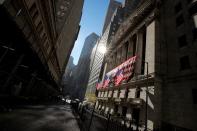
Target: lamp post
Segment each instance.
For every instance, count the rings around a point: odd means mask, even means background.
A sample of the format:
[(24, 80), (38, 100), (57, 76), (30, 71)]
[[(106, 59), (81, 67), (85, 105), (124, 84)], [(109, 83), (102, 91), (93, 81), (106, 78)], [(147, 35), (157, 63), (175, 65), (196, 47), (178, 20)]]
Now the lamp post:
[(146, 98), (145, 111), (145, 131), (147, 131), (147, 127), (148, 117), (148, 72), (149, 74), (148, 69), (148, 62), (145, 62), (147, 68), (146, 73)]
[[(94, 61), (97, 51), (98, 48), (98, 52), (102, 53), (103, 54), (107, 53), (105, 52), (107, 51), (105, 46), (104, 45), (100, 45), (100, 47), (98, 47), (99, 45), (99, 43), (97, 43), (95, 51), (93, 58), (93, 61), (91, 67), (90, 74), (92, 72), (92, 68), (93, 68)], [(88, 131), (90, 131), (92, 121), (94, 112), (96, 106), (96, 102), (94, 102), (93, 110), (92, 111), (90, 121), (88, 128)]]

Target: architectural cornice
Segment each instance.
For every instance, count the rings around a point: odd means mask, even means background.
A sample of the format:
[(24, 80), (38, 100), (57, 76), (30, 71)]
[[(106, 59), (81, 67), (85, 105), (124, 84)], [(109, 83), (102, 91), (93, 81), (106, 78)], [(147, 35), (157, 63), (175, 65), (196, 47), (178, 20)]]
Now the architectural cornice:
[[(156, 0), (145, 0), (147, 1), (143, 1), (139, 7), (122, 23), (116, 33), (112, 40), (112, 41), (109, 48), (110, 50), (106, 56), (109, 55), (115, 51), (116, 51), (117, 46), (121, 43), (130, 32), (135, 29), (138, 25), (142, 23), (142, 21), (153, 11), (157, 11), (155, 10), (154, 9), (156, 4)], [(155, 17), (155, 13), (153, 13), (153, 17), (149, 18), (149, 20), (145, 21), (144, 25), (147, 25), (152, 18)]]

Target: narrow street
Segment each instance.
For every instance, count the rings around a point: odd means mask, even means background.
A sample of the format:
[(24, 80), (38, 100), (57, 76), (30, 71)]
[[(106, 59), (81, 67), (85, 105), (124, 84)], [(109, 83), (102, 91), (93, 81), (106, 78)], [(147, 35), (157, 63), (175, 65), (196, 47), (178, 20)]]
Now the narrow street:
[(77, 121), (74, 115), (70, 106), (68, 105), (57, 105), (49, 106), (42, 105), (38, 106), (27, 106), (20, 109), (15, 109), (9, 112), (4, 113), (0, 113), (0, 127), (1, 131), (80, 131)]

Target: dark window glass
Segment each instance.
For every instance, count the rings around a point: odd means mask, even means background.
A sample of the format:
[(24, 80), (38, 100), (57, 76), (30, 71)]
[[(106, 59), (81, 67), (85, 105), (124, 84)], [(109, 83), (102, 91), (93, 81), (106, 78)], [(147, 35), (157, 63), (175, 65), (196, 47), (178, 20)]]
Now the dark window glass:
[(177, 13), (181, 11), (182, 10), (182, 6), (180, 2), (177, 4), (176, 3), (175, 9), (175, 13)]
[(45, 32), (43, 36), (43, 41), (45, 42), (47, 38)]
[(144, 74), (145, 67), (145, 63), (144, 60), (145, 62), (146, 48), (146, 30), (144, 30), (143, 33), (143, 41), (142, 54), (142, 61), (141, 70), (141, 74)]
[(40, 36), (43, 30), (43, 26), (41, 26), (41, 27), (38, 31), (39, 35), (40, 33)]
[(19, 6), (17, 1), (16, 0), (12, 0), (11, 2), (11, 6), (12, 4), (15, 10), (19, 10), (20, 8), (20, 6)]
[(197, 89), (192, 89), (192, 93), (193, 101), (194, 104), (197, 104)]
[(189, 10), (190, 17), (191, 16), (193, 16), (196, 12), (197, 14), (197, 4), (193, 5)]
[(118, 111), (118, 105), (115, 105), (114, 109), (114, 113), (117, 113)]
[(187, 0), (187, 3), (190, 4), (192, 0)]
[(36, 28), (38, 32), (43, 29), (42, 22), (40, 21)]
[(176, 18), (176, 25), (177, 27), (183, 24), (184, 23), (184, 19), (182, 14), (180, 15)]
[(180, 58), (180, 69), (183, 70), (188, 69), (192, 66), (190, 66), (189, 57), (188, 56), (184, 56)]
[(133, 48), (133, 56), (135, 56), (136, 48), (137, 37), (138, 36), (134, 35), (132, 40)]
[(136, 98), (140, 98), (140, 93), (141, 89), (139, 88), (137, 88), (136, 93)]
[(193, 36), (193, 37), (194, 42), (197, 38), (197, 28), (195, 28), (192, 30)]
[(187, 36), (183, 35), (179, 37), (178, 38), (178, 43), (180, 48), (181, 48), (187, 45), (187, 42), (186, 37)]
[(33, 14), (32, 18), (34, 22), (35, 22), (38, 17), (38, 11), (37, 11)]
[(132, 114), (133, 117), (132, 118), (134, 123), (137, 124), (139, 123), (140, 111), (140, 109), (134, 108)]
[(36, 9), (36, 4), (34, 2), (33, 4), (30, 8), (29, 11), (31, 15)]
[(114, 64), (116, 67), (118, 59), (117, 58), (117, 52), (115, 52), (114, 57), (114, 63), (116, 64)]
[(126, 116), (127, 111), (127, 107), (122, 107), (122, 116)]
[(128, 51), (129, 47), (129, 43), (128, 40), (125, 44), (125, 51), (126, 51), (125, 55), (125, 59), (129, 58), (128, 57)]

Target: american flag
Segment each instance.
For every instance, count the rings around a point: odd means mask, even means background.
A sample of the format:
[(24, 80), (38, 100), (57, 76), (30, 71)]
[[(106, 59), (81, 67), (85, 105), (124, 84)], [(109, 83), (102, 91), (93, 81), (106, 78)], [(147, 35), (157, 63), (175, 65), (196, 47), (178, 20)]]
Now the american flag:
[(102, 82), (98, 82), (96, 85), (96, 89), (98, 90), (102, 88), (103, 84)]
[(115, 81), (115, 85), (120, 85), (118, 84), (122, 81), (124, 77), (123, 73), (123, 69), (118, 69), (118, 72), (117, 70)]
[(136, 61), (136, 56), (135, 56), (131, 58), (126, 61), (119, 66), (119, 69), (117, 73), (116, 74), (115, 84), (116, 86), (118, 85), (123, 81), (128, 81), (132, 75), (133, 73), (134, 68), (134, 64)]
[(106, 88), (108, 86), (110, 81), (110, 77), (106, 75), (104, 80), (103, 87), (104, 88)]

